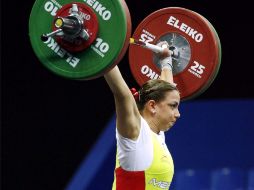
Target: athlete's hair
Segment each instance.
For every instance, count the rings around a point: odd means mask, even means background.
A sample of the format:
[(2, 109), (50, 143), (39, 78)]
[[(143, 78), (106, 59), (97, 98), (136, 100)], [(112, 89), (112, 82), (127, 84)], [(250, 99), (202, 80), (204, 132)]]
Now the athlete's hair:
[(138, 108), (141, 112), (143, 110), (145, 105), (149, 100), (153, 100), (157, 102), (162, 101), (165, 97), (166, 92), (173, 91), (175, 90), (179, 92), (179, 91), (176, 86), (170, 83), (160, 79), (155, 79), (153, 80), (149, 80), (143, 85), (139, 91), (139, 97), (136, 101)]

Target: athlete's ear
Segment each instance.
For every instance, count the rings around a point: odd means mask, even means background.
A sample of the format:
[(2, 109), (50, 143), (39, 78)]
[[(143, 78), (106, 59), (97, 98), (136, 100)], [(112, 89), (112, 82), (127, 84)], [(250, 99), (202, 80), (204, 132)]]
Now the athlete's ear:
[(156, 111), (155, 106), (156, 108), (156, 102), (153, 100), (149, 100), (147, 103), (148, 108), (151, 113), (155, 113)]

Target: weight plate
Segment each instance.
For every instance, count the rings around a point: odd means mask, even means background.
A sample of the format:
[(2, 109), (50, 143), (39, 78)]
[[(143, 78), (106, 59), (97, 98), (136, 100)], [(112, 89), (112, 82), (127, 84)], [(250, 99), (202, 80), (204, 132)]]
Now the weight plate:
[[(195, 96), (205, 89), (210, 80), (214, 77), (219, 65), (219, 51), (218, 40), (216, 37), (214, 32), (210, 26), (202, 16), (195, 12), (184, 8), (176, 7), (169, 7), (156, 11), (145, 18), (138, 26), (134, 33), (133, 38), (137, 39), (140, 41), (156, 44), (160, 41), (166, 40), (170, 45), (170, 49), (176, 52), (176, 56), (173, 56), (173, 68), (174, 80), (181, 94), (181, 99), (184, 100)], [(158, 58), (156, 54), (146, 49), (139, 46), (132, 45), (129, 49), (129, 61), (131, 70), (134, 77), (137, 81), (139, 85), (141, 85), (150, 79), (154, 79), (159, 78), (160, 72), (160, 68), (158, 62)]]
[(121, 3), (124, 9), (127, 22), (127, 27), (126, 25), (127, 29), (126, 36), (124, 45), (121, 51), (116, 60), (114, 60), (112, 65), (110, 67), (109, 66), (107, 70), (103, 70), (102, 73), (97, 75), (97, 77), (100, 76), (102, 76), (104, 73), (109, 71), (110, 70), (121, 61), (127, 50), (129, 46), (129, 40), (131, 36), (132, 25), (131, 20), (131, 16), (129, 10), (125, 1), (123, 0), (121, 0)]
[(207, 23), (212, 31), (213, 31), (213, 33), (216, 38), (217, 45), (218, 49), (218, 64), (216, 66), (215, 71), (207, 81), (207, 83), (198, 91), (192, 95), (187, 97), (186, 99), (185, 97), (185, 100), (192, 99), (198, 96), (199, 96), (208, 89), (215, 79), (219, 71), (221, 63), (221, 59), (222, 53), (220, 40), (217, 32), (213, 26), (206, 18), (201, 15), (200, 15)]
[(131, 36), (131, 34), (132, 26), (130, 13), (128, 8), (127, 5), (124, 0), (121, 0), (121, 2), (125, 12), (127, 23), (127, 29), (126, 36), (125, 40), (126, 39), (123, 47), (120, 54), (119, 55), (116, 60), (115, 60), (113, 65), (115, 65), (119, 63), (125, 54), (129, 46), (129, 40)]
[(37, 0), (34, 5), (30, 16), (29, 25), (29, 33), (32, 46), (35, 53), (44, 66), (56, 74), (65, 77), (73, 79), (85, 79), (96, 78), (113, 65), (121, 52), (126, 42), (127, 28), (126, 12), (120, 0), (100, 0), (102, 1), (80, 0), (74, 2), (76, 3), (83, 3), (95, 12), (99, 25), (99, 29), (97, 37), (92, 45), (83, 52), (73, 53), (68, 52), (56, 42), (55, 38), (51, 37), (45, 42), (40, 41), (40, 37), (42, 34), (52, 32), (52, 22), (57, 13), (57, 11), (67, 4), (75, 3), (69, 0)]
[(195, 97), (200, 95), (201, 94), (207, 89), (208, 89), (215, 79), (218, 73), (220, 68), (221, 62), (222, 53), (220, 40), (217, 32), (211, 23), (204, 17), (203, 17), (209, 25), (214, 34), (216, 38), (218, 49), (219, 58), (218, 59), (218, 64), (216, 66), (215, 72), (212, 74), (214, 75), (210, 77), (212, 78), (208, 80), (206, 85), (202, 88), (199, 93), (195, 95)]

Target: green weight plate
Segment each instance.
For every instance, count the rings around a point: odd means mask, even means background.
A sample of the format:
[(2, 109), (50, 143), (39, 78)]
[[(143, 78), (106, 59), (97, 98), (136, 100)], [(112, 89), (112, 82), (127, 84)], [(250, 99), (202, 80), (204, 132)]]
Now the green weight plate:
[(96, 78), (113, 65), (115, 60), (117, 59), (123, 48), (126, 41), (127, 25), (126, 12), (120, 0), (102, 0), (98, 1), (86, 0), (80, 1), (82, 0), (74, 1), (85, 4), (92, 9), (97, 16), (97, 18), (99, 25), (99, 29), (97, 37), (92, 45), (82, 52), (76, 53), (72, 53), (68, 52), (57, 44), (54, 38), (50, 37), (45, 43), (40, 40), (40, 36), (43, 34), (52, 32), (52, 24), (57, 11), (63, 6), (67, 4), (74, 3), (73, 1), (55, 0), (37, 0), (33, 6), (30, 16), (29, 23), (29, 35), (32, 46), (35, 53), (44, 66), (56, 74), (65, 77), (73, 79), (85, 79)]
[(127, 29), (126, 36), (125, 40), (126, 39), (123, 47), (120, 53), (116, 59), (117, 60), (114, 60), (112, 65), (110, 67), (109, 66), (107, 70), (103, 70), (102, 73), (98, 74), (96, 77), (102, 76), (103, 74), (111, 69), (121, 61), (127, 50), (129, 46), (129, 40), (131, 36), (132, 23), (131, 22), (131, 16), (127, 5), (125, 1), (123, 0), (121, 0), (121, 3), (124, 9), (127, 22), (126, 25), (127, 23)]
[(114, 65), (119, 63), (120, 62), (122, 58), (125, 54), (129, 46), (129, 40), (131, 36), (131, 32), (132, 26), (130, 13), (127, 5), (125, 2), (125, 0), (121, 0), (122, 5), (126, 14), (125, 14), (127, 22), (127, 27), (126, 40), (122, 50), (121, 53), (120, 53), (118, 58), (114, 61)]

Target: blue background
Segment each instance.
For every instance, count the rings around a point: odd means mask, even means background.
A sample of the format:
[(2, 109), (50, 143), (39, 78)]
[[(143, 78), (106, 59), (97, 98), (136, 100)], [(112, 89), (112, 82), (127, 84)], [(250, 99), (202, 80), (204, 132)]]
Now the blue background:
[[(166, 142), (174, 160), (175, 168), (175, 172), (188, 169), (213, 171), (217, 169), (228, 168), (238, 168), (242, 170), (247, 174), (250, 169), (254, 167), (254, 151), (253, 147), (254, 143), (254, 127), (253, 123), (254, 109), (254, 100), (212, 100), (210, 101), (203, 101), (183, 102), (180, 107), (182, 117), (172, 129), (166, 133)], [(65, 190), (73, 190), (92, 189), (96, 190), (105, 189), (111, 189), (113, 178), (113, 172), (115, 164), (115, 139), (113, 138), (115, 134), (115, 118), (114, 116), (107, 126), (107, 127), (97, 143), (69, 183)], [(99, 181), (101, 183), (95, 183)]]

